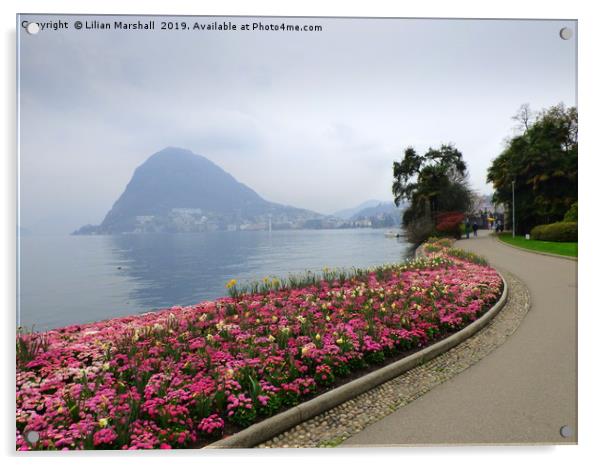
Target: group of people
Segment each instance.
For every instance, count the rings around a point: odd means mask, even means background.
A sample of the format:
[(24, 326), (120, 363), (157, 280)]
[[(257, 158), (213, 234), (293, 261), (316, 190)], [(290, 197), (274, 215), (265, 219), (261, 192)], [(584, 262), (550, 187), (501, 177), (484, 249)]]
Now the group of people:
[[(472, 229), (474, 237), (477, 237), (477, 232), (480, 226), (476, 222), (470, 223), (469, 219), (467, 218), (464, 223), (465, 229), (466, 238), (469, 239), (470, 237), (470, 230)], [(495, 232), (499, 233), (503, 231), (503, 222), (499, 219), (494, 220), (496, 221), (491, 222), (491, 227), (495, 227)]]
[(503, 232), (503, 224), (501, 220), (499, 219), (498, 218), (495, 222), (495, 229), (496, 233), (500, 233)]
[(469, 239), (470, 235), (470, 234), (471, 227), (474, 235), (474, 237), (477, 237), (477, 232), (479, 227), (477, 223), (473, 221), (472, 228), (468, 219), (466, 219), (465, 224), (465, 230), (466, 238)]

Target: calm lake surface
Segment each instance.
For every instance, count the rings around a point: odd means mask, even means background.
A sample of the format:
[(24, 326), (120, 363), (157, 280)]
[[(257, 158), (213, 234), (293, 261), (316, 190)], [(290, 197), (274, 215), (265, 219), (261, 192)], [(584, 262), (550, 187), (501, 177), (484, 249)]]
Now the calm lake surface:
[(21, 236), (20, 265), (20, 296), (17, 323), (29, 328), (34, 324), (37, 331), (73, 324), (91, 322), (178, 305), (188, 305), (227, 295), (224, 283), (233, 278), (243, 282), (270, 276), (283, 277), (308, 270), (321, 271), (324, 267), (337, 268), (366, 267), (405, 260), (412, 248), (404, 239), (386, 238), (384, 229), (350, 229), (346, 230), (312, 230), (202, 233), (198, 234), (166, 234), (99, 236)]

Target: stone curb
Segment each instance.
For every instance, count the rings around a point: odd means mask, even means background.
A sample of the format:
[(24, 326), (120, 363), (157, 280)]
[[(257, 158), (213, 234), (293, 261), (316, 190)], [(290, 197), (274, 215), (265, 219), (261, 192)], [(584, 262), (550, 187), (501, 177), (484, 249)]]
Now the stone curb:
[(498, 237), (496, 235), (495, 239), (501, 244), (514, 249), (524, 251), (535, 254), (553, 257), (568, 260), (574, 261), (578, 261), (578, 257), (567, 256), (551, 253), (532, 250), (509, 244), (503, 241)]
[(504, 289), (501, 297), (495, 305), (476, 321), (454, 334), (422, 350), (361, 377), (278, 414), (253, 425), (239, 432), (210, 444), (204, 448), (211, 449), (238, 448), (251, 448), (315, 416), (357, 396), (379, 385), (396, 377), (452, 348), (472, 336), (488, 324), (499, 312), (505, 305), (508, 295), (508, 286), (504, 277), (500, 274), (503, 281)]

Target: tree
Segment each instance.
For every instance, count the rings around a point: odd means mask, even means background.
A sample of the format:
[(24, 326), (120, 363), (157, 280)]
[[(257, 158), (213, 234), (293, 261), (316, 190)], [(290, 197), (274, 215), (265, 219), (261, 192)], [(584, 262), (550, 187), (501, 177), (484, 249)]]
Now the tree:
[(511, 118), (518, 123), (516, 129), (522, 132), (523, 134), (528, 131), (533, 118), (533, 113), (528, 102), (520, 106), (518, 112)]
[(578, 202), (574, 202), (569, 209), (565, 214), (563, 220), (565, 222), (578, 222)]
[(566, 108), (563, 103), (540, 112), (532, 123), (526, 126), (524, 133), (510, 139), (502, 152), (492, 163), (488, 170), (487, 181), (493, 183), (495, 191), (493, 200), (497, 203), (504, 203), (511, 209), (512, 197), (512, 182), (515, 181), (515, 208), (517, 221), (516, 229), (519, 234), (528, 233), (533, 226), (561, 220), (573, 202), (577, 201), (577, 154), (578, 150), (577, 131), (577, 112), (574, 107)]
[(401, 162), (393, 162), (393, 174), (394, 178), (392, 188), (395, 202), (397, 206), (404, 200), (408, 200), (411, 204), (404, 213), (402, 220), (404, 225), (410, 230), (419, 230), (418, 236), (422, 236), (436, 224), (438, 214), (444, 212), (465, 212), (469, 210), (472, 202), (472, 196), (467, 184), (467, 166), (462, 157), (462, 153), (451, 144), (444, 144), (438, 149), (431, 148), (423, 155), (419, 155), (413, 147), (408, 147)]

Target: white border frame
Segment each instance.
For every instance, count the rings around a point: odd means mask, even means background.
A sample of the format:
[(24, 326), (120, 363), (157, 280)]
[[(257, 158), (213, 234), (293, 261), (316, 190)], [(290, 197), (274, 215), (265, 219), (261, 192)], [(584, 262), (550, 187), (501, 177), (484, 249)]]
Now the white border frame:
[(602, 80), (599, 52), (602, 48), (600, 20), (592, 0), (549, 1), (499, 0), (484, 2), (471, 0), (404, 2), (393, 4), (378, 0), (361, 1), (355, 0), (325, 2), (317, 0), (294, 1), (258, 0), (252, 2), (207, 0), (196, 5), (184, 0), (148, 0), (139, 4), (117, 0), (92, 1), (56, 0), (51, 3), (41, 0), (5, 0), (0, 4), (3, 44), (1, 51), (4, 71), (1, 75), (4, 109), (1, 115), (4, 145), (1, 213), (4, 220), (1, 235), (3, 263), (0, 273), (0, 295), (4, 296), (5, 376), (2, 384), (2, 427), (0, 435), (4, 452), (11, 463), (20, 459), (57, 463), (83, 459), (92, 463), (105, 463), (108, 458), (125, 456), (116, 452), (37, 453), (17, 454), (14, 450), (14, 331), (16, 292), (16, 206), (17, 178), (16, 141), (15, 14), (31, 12), (97, 14), (151, 14), (303, 16), (353, 16), (503, 18), (576, 18), (579, 22), (579, 60), (580, 166), (580, 196), (579, 323), (579, 428), (579, 446), (473, 447), (434, 447), (426, 448), (303, 450), (182, 451), (127, 453), (127, 458), (134, 463), (162, 463), (166, 460), (209, 461), (213, 464), (234, 460), (252, 464), (286, 460), (292, 463), (304, 463), (319, 457), (329, 460), (362, 463), (374, 457), (388, 462), (415, 461), (430, 463), (504, 463), (520, 458), (566, 464), (570, 462), (591, 463), (599, 459), (599, 445), (601, 375), (595, 370), (600, 364), (600, 351), (598, 330), (602, 325), (596, 290), (600, 273), (596, 266), (600, 253), (594, 238), (602, 230), (596, 200), (601, 196), (594, 190), (599, 184), (601, 107), (599, 84)]

